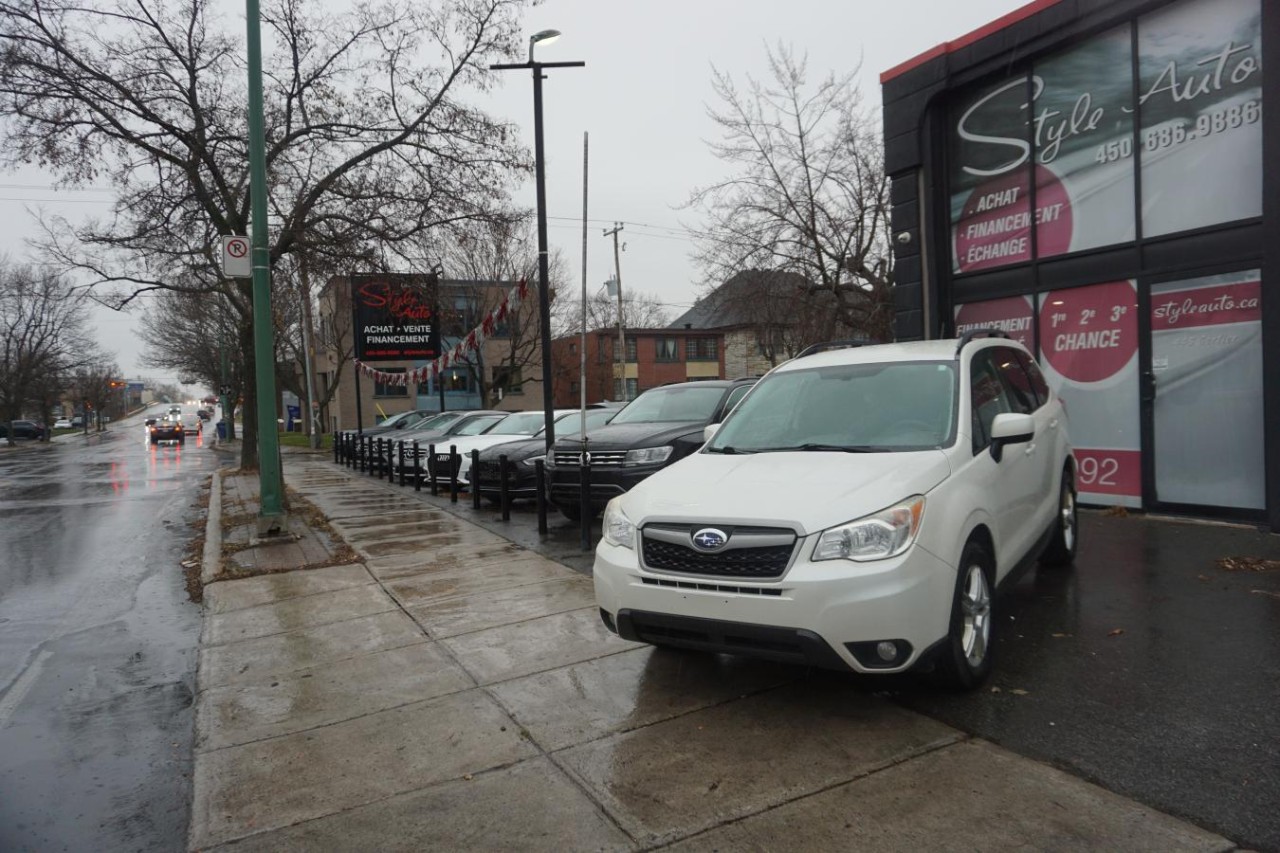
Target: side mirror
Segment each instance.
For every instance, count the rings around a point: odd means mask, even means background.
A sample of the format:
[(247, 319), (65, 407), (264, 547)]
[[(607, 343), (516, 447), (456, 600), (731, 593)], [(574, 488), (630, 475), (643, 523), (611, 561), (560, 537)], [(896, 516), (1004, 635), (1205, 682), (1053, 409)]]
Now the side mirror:
[(705, 426), (703, 431), (704, 443), (710, 441), (720, 428), (720, 423), (713, 423)]
[(1034, 420), (1031, 415), (1018, 413), (1004, 413), (996, 415), (992, 422), (990, 451), (993, 458), (998, 464), (1002, 459), (1004, 445), (1027, 443), (1034, 437)]

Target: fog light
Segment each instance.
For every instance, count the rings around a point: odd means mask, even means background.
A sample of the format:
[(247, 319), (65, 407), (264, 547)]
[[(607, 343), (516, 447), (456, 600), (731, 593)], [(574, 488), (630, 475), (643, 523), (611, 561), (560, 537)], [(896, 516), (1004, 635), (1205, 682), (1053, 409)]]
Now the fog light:
[(904, 639), (853, 642), (844, 644), (862, 667), (869, 669), (897, 669), (912, 657), (913, 651), (912, 645)]

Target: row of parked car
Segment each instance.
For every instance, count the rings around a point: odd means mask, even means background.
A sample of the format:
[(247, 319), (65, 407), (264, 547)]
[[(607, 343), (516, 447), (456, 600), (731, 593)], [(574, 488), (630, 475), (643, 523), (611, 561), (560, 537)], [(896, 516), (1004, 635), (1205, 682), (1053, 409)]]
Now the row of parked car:
[[(1038, 561), (1047, 567), (1071, 564), (1077, 552), (1076, 469), (1064, 407), (1027, 350), (997, 330), (980, 330), (954, 340), (817, 348), (777, 367), (761, 380), (689, 382), (648, 390), (619, 411), (598, 414), (602, 426), (588, 425), (585, 444), (571, 425), (581, 414), (561, 414), (566, 426), (546, 459), (548, 497), (569, 517), (579, 514), (582, 454), (590, 453), (590, 509), (605, 511), (593, 572), (596, 596), (604, 626), (628, 640), (872, 673), (928, 670), (951, 688), (973, 689), (990, 674), (992, 641), (999, 626), (995, 590)], [(455, 417), (475, 428), (434, 425), (424, 434), (437, 446), (436, 466), (448, 459), (447, 446), (467, 447), (463, 432), (493, 437), (470, 476), (473, 487), (492, 497), (497, 455), (517, 460), (516, 470), (546, 451), (535, 431), (518, 441), (531, 414), (472, 413)]]

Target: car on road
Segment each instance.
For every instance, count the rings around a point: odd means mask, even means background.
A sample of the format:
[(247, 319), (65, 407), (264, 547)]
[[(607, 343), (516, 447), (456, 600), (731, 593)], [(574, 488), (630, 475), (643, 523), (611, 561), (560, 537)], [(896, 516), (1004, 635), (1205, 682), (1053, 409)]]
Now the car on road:
[(0, 422), (0, 439), (8, 439), (12, 427), (12, 436), (15, 440), (20, 439), (38, 440), (44, 437), (45, 431), (43, 426), (33, 421), (27, 420), (16, 420), (9, 422)]
[[(501, 494), (501, 472), (500, 457), (506, 456), (508, 461), (508, 496), (513, 500), (536, 498), (536, 464), (538, 460), (546, 460), (545, 427), (528, 439), (504, 443), (479, 451), (478, 467), (468, 467), (465, 477), (469, 489), (478, 489), (481, 495), (492, 503), (499, 503)], [(572, 410), (555, 417), (555, 434), (559, 439), (580, 435), (582, 418), (580, 410)], [(619, 411), (620, 407), (588, 409), (586, 413), (586, 425), (588, 431), (604, 425)]]
[(1045, 565), (1068, 565), (1077, 551), (1076, 470), (1065, 409), (1026, 349), (993, 329), (958, 339), (878, 345), (804, 354), (772, 370), (718, 429), (710, 427), (705, 447), (609, 502), (594, 563), (594, 584), (602, 618), (609, 629), (630, 640), (875, 673), (928, 669), (951, 688), (971, 689), (990, 672), (992, 635), (1000, 624), (993, 592), (1038, 559)]
[(185, 431), (181, 415), (170, 414), (165, 417), (156, 419), (148, 428), (148, 440), (151, 445), (156, 445), (162, 442), (175, 442), (180, 445), (185, 445)]
[(73, 428), (72, 421), (68, 418), (58, 418), (55, 422), (53, 426), (54, 429), (69, 429)]
[[(720, 422), (748, 392), (757, 380), (748, 378), (736, 380), (710, 380), (675, 383), (646, 390), (625, 406), (607, 425), (588, 432), (591, 471), (590, 496), (593, 515), (600, 512), (609, 500), (625, 492), (650, 475), (697, 450), (704, 443), (703, 430), (707, 424)], [(558, 439), (546, 463), (549, 499), (566, 517), (577, 520), (581, 513), (580, 457), (582, 445), (577, 438)]]

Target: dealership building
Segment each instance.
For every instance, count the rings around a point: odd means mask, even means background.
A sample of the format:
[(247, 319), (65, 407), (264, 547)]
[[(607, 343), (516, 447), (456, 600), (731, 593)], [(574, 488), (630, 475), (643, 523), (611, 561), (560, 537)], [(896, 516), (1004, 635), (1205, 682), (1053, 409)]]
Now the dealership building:
[(1280, 533), (1280, 290), (1265, 281), (1280, 278), (1280, 181), (1263, 152), (1276, 149), (1279, 117), (1263, 110), (1266, 93), (1280, 85), (1277, 74), (1264, 75), (1264, 45), (1280, 44), (1280, 3), (1256, 0), (1038, 0), (955, 41), (937, 47), (881, 74), (887, 167), (892, 180), (898, 340), (936, 338), (984, 327), (998, 327), (1030, 348), (1068, 407), (1082, 502), (1257, 523)]

